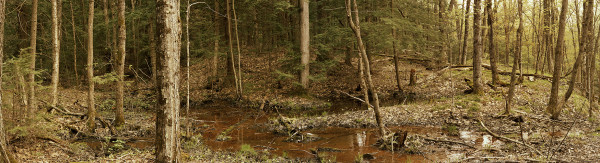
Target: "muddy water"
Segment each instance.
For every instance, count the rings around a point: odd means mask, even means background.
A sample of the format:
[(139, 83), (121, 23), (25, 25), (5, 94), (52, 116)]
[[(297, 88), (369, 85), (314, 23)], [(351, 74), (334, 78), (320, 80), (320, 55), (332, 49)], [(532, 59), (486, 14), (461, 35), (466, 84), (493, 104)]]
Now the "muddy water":
[[(207, 107), (194, 110), (192, 117), (205, 122), (197, 125), (204, 128), (199, 130), (203, 134), (204, 141), (208, 146), (214, 150), (218, 150), (239, 151), (242, 144), (248, 144), (257, 151), (265, 151), (282, 156), (286, 156), (290, 158), (313, 158), (316, 156), (310, 151), (322, 149), (327, 157), (334, 157), (337, 162), (353, 162), (360, 156), (364, 154), (371, 154), (376, 158), (370, 162), (431, 162), (445, 159), (445, 155), (438, 154), (434, 155), (412, 155), (395, 153), (380, 150), (373, 146), (377, 139), (377, 135), (376, 130), (372, 129), (324, 128), (326, 129), (315, 129), (303, 132), (312, 134), (322, 138), (317, 141), (305, 143), (285, 142), (287, 136), (281, 135), (276, 135), (266, 129), (262, 124), (267, 123), (269, 118), (273, 116), (258, 112), (230, 107)], [(427, 134), (429, 135), (442, 133), (441, 129), (437, 128), (432, 128), (412, 127), (407, 126), (401, 127), (389, 128), (392, 130), (404, 130), (410, 133)], [(223, 131), (235, 124), (239, 125), (228, 135), (232, 138), (227, 141), (217, 141), (216, 137)]]

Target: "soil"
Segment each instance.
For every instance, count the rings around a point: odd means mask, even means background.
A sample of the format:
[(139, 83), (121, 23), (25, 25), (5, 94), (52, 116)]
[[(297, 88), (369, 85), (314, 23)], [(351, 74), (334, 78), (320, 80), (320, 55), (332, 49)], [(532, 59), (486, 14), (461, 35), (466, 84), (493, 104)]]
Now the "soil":
[[(504, 96), (509, 89), (502, 87), (495, 88), (487, 87), (484, 95), (464, 94), (469, 88), (463, 79), (471, 77), (472, 71), (467, 68), (445, 69), (428, 69), (425, 64), (403, 60), (401, 70), (404, 91), (399, 92), (395, 82), (394, 68), (390, 58), (376, 56), (373, 63), (374, 81), (383, 103), (382, 111), (383, 121), (388, 131), (404, 131), (409, 133), (404, 148), (393, 151), (383, 150), (374, 145), (380, 136), (376, 133), (372, 112), (363, 104), (336, 90), (362, 98), (356, 75), (356, 59), (353, 66), (339, 64), (326, 73), (326, 79), (311, 82), (310, 89), (305, 92), (297, 91), (290, 79), (278, 80), (275, 71), (283, 64), (270, 58), (284, 56), (283, 52), (267, 55), (251, 54), (243, 58), (244, 85), (245, 91), (243, 100), (237, 100), (234, 96), (234, 90), (222, 76), (216, 84), (209, 83), (210, 65), (208, 59), (197, 59), (191, 68), (190, 113), (182, 112), (182, 134), (182, 160), (186, 162), (351, 162), (358, 161), (381, 162), (455, 162), (512, 161), (600, 162), (600, 129), (596, 116), (588, 116), (589, 103), (578, 91), (565, 105), (561, 120), (550, 120), (544, 109), (548, 99), (550, 82), (545, 80), (525, 81), (517, 86), (515, 106), (509, 116), (502, 115), (504, 107)], [(93, 133), (87, 133), (84, 118), (66, 115), (55, 111), (47, 112), (48, 108), (39, 111), (30, 122), (25, 123), (17, 118), (10, 119), (7, 126), (11, 152), (22, 162), (74, 162), (79, 161), (102, 162), (153, 162), (154, 113), (153, 106), (154, 93), (151, 85), (141, 82), (134, 82), (128, 87), (125, 113), (127, 123), (113, 135), (97, 121), (99, 128)], [(85, 113), (86, 88), (82, 87), (62, 88), (60, 100), (61, 107), (75, 113)], [(96, 97), (98, 113), (108, 121), (114, 121), (112, 85), (100, 85)], [(541, 155), (529, 148), (502, 138), (493, 137), (481, 126), (480, 121), (495, 134), (525, 143), (540, 151)], [(417, 85), (407, 86), (411, 68), (417, 71)], [(485, 70), (483, 80), (491, 79), (490, 71)], [(19, 117), (20, 113), (10, 112), (7, 116)], [(281, 119), (285, 119), (289, 126), (282, 125)], [(508, 81), (508, 76), (501, 76), (502, 81)], [(20, 123), (29, 124), (22, 126), (10, 125)], [(296, 133), (282, 132), (291, 129)]]

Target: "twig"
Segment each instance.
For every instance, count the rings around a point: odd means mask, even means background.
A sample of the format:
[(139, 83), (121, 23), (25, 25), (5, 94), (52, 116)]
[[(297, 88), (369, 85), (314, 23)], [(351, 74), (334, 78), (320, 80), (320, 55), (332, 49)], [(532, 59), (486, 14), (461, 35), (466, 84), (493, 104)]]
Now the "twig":
[[(364, 100), (360, 98), (353, 96), (348, 93), (341, 91), (337, 89), (335, 89), (335, 91), (346, 95), (350, 97), (366, 104), (368, 103)], [(374, 106), (370, 104), (369, 103), (369, 107), (374, 108)]]
[(542, 153), (538, 150), (529, 145), (519, 141), (502, 136), (498, 135), (494, 133), (486, 127), (482, 121), (483, 120), (478, 119), (478, 122), (479, 120), (481, 126), (486, 130), (486, 132), (495, 137), (503, 139), (519, 144), (523, 145), (535, 151), (538, 155), (542, 155)]

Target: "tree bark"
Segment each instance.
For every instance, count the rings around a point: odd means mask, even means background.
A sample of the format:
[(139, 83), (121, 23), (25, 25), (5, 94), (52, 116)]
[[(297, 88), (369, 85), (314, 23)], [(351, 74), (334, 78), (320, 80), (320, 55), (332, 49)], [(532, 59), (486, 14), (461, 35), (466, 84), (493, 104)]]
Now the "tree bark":
[(88, 22), (87, 31), (88, 35), (87, 46), (87, 67), (88, 89), (88, 127), (91, 133), (94, 133), (96, 128), (95, 121), (96, 114), (94, 96), (94, 83), (93, 79), (94, 73), (94, 65), (93, 61), (94, 49), (93, 39), (94, 35), (93, 29), (94, 21), (94, 0), (88, 0), (89, 5)]
[[(512, 105), (512, 101), (515, 95), (515, 90), (517, 79), (516, 74), (517, 68), (521, 55), (522, 50), (521, 49), (522, 45), (523, 27), (524, 29), (523, 22), (523, 4), (522, 0), (518, 0), (518, 8), (519, 26), (517, 30), (517, 41), (516, 39), (517, 44), (515, 48), (515, 50), (512, 68), (510, 85), (508, 95), (506, 101), (505, 111), (504, 114), (509, 116)], [(520, 74), (521, 74), (522, 77), (522, 71)]]
[[(359, 17), (358, 12), (358, 8), (355, 0), (354, 1), (353, 10), (352, 12), (351, 6), (352, 2), (350, 0), (346, 0), (346, 4), (347, 16), (349, 24), (355, 35), (357, 39), (358, 45), (360, 52), (361, 58), (363, 61), (368, 85), (368, 89), (371, 90), (375, 104), (374, 113), (375, 111), (375, 117), (378, 127), (380, 136), (383, 137), (385, 136), (384, 126), (381, 118), (379, 105), (379, 101), (376, 88), (373, 83), (370, 70), (370, 65), (362, 38), (361, 33)], [(354, 11), (354, 21), (352, 14)]]
[(474, 49), (473, 56), (473, 85), (474, 83), (473, 89), (473, 93), (476, 94), (482, 94), (483, 92), (483, 87), (480, 80), (481, 74), (482, 73), (481, 60), (483, 53), (481, 34), (481, 30), (482, 31), (480, 27), (481, 23), (481, 15), (480, 11), (481, 7), (480, 6), (481, 0), (474, 0), (474, 7), (473, 32), (474, 40), (473, 45)]
[(463, 45), (462, 52), (460, 58), (460, 64), (462, 65), (466, 64), (466, 60), (467, 48), (467, 42), (469, 34), (469, 20), (470, 6), (471, 0), (467, 0), (465, 13), (464, 24), (464, 28), (463, 41)]
[(51, 0), (52, 8), (52, 42), (53, 46), (52, 47), (53, 68), (51, 81), (52, 93), (52, 99), (51, 106), (57, 106), (58, 102), (58, 90), (59, 78), (60, 46), (60, 41), (59, 37), (60, 33), (59, 20), (58, 10), (59, 12), (58, 4), (58, 0)]
[(309, 0), (300, 0), (300, 5), (302, 10), (301, 13), (301, 19), (300, 30), (301, 36), (300, 40), (301, 60), (302, 69), (300, 73), (300, 82), (303, 88), (306, 89), (308, 88), (309, 79), (308, 78), (310, 74), (309, 73), (310, 48), (309, 50), (310, 43), (310, 34), (309, 30), (310, 26), (309, 21)]
[(542, 66), (542, 75), (544, 72), (544, 66), (547, 66), (548, 72), (552, 73), (552, 53), (553, 55), (552, 48), (552, 38), (551, 29), (554, 27), (551, 27), (552, 23), (552, 16), (551, 12), (552, 10), (551, 5), (553, 2), (553, 0), (544, 0), (543, 4), (544, 14), (544, 18), (543, 23), (544, 25), (543, 30), (544, 36), (545, 56), (545, 60), (546, 64)]
[(178, 141), (179, 131), (179, 109), (180, 105), (179, 88), (180, 59), (181, 45), (181, 35), (180, 8), (180, 4), (179, 0), (157, 0), (157, 31), (158, 45), (157, 52), (160, 62), (158, 67), (160, 72), (157, 82), (157, 100), (158, 102), (156, 128), (156, 158), (157, 162), (179, 162), (179, 147)]
[[(399, 92), (403, 92), (403, 89), (401, 83), (399, 67), (400, 67), (399, 62), (399, 60), (396, 46), (397, 42), (396, 38), (397, 40), (396, 28), (392, 28), (393, 52), (394, 60), (394, 64), (397, 87)], [(394, 0), (390, 0), (390, 14), (392, 14), (394, 10)], [(441, 2), (441, 0), (440, 0), (440, 4)], [(441, 13), (440, 15), (442, 15)]]
[[(38, 4), (38, 0), (33, 0), (32, 5), (31, 31), (30, 36), (31, 34), (30, 46), (31, 50), (30, 59), (30, 63), (29, 67), (30, 71), (35, 71), (36, 58), (37, 48), (37, 22), (38, 16), (37, 12)], [(32, 112), (35, 110), (35, 84), (36, 86), (35, 79), (35, 73), (29, 73), (28, 76), (28, 90), (29, 96), (28, 94), (29, 111)]]
[[(0, 162), (4, 162), (8, 163), (12, 162), (16, 162), (12, 156), (9, 152), (7, 148), (6, 136), (4, 130), (4, 125), (3, 121), (4, 121), (2, 113), (2, 105), (0, 105)], [(4, 51), (3, 47), (5, 46), (4, 43), (4, 30), (6, 2), (5, 0), (0, 0), (0, 63), (3, 63)], [(0, 92), (3, 92), (2, 91), (2, 64), (0, 64)], [(0, 93), (0, 101), (2, 101), (2, 94)]]
[(557, 40), (556, 44), (555, 53), (555, 60), (553, 76), (551, 91), (551, 93), (548, 105), (546, 109), (548, 112), (552, 114), (551, 119), (558, 119), (561, 111), (561, 104), (558, 99), (559, 88), (560, 84), (560, 76), (562, 69), (562, 65), (564, 57), (563, 56), (564, 36), (566, 25), (566, 15), (568, 11), (568, 0), (562, 0), (562, 4), (559, 22), (559, 28)]
[(125, 12), (126, 7), (125, 0), (118, 0), (118, 26), (119, 30), (118, 35), (118, 49), (119, 57), (118, 61), (119, 63), (118, 69), (117, 92), (117, 106), (115, 111), (116, 117), (115, 122), (115, 126), (119, 127), (125, 123), (123, 110), (124, 100), (124, 78), (125, 74), (124, 73), (126, 53), (126, 35)]
[(494, 36), (494, 13), (495, 13), (492, 9), (493, 4), (492, 0), (486, 0), (486, 10), (488, 10), (487, 14), (488, 18), (487, 17), (488, 21), (487, 22), (489, 27), (488, 32), (489, 46), (490, 64), (492, 68), (492, 84), (495, 85), (499, 83), (498, 71), (497, 64), (497, 57)]

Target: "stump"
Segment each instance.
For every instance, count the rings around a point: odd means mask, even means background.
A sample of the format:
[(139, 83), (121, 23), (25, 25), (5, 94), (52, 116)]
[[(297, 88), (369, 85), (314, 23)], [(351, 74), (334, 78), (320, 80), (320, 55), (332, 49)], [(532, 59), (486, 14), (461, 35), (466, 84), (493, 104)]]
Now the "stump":
[(415, 69), (411, 69), (410, 73), (410, 77), (409, 86), (413, 86), (416, 85), (416, 73)]

